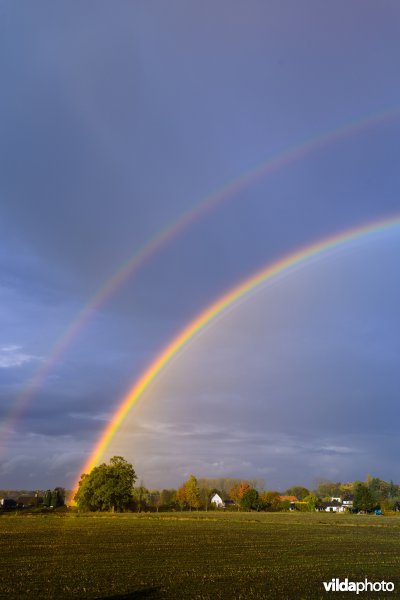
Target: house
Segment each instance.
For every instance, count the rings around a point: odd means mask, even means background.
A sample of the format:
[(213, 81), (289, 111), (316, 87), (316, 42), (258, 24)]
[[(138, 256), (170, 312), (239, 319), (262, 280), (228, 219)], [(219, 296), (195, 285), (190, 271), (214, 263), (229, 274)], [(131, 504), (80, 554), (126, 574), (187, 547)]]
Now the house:
[(219, 508), (225, 508), (225, 503), (219, 495), (220, 494), (215, 493), (212, 497), (210, 501), (210, 504), (213, 504)]
[(353, 507), (354, 495), (350, 494), (346, 494), (343, 498), (342, 504), (345, 509), (351, 510)]
[(322, 503), (323, 508), (325, 512), (344, 512), (344, 510), (341, 501), (336, 498), (334, 498), (330, 500), (332, 501)]
[(326, 502), (323, 502), (315, 507), (317, 511), (334, 512), (342, 513), (352, 509), (353, 505), (353, 495), (348, 494), (343, 498), (343, 502), (340, 497), (332, 497), (330, 501)]
[(280, 501), (284, 501), (286, 500), (292, 503), (298, 502), (298, 498), (294, 496), (284, 495), (278, 497)]
[(295, 503), (298, 502), (298, 498), (294, 496), (286, 495), (281, 495), (283, 496), (279, 496), (279, 498), (280, 502), (284, 501), (288, 501), (290, 504), (289, 510), (293, 511), (294, 509), (295, 511)]
[(17, 507), (17, 503), (14, 499), (10, 498), (1, 498), (0, 501), (0, 506), (4, 509), (12, 509)]
[(17, 503), (20, 508), (24, 508), (36, 506), (43, 504), (43, 498), (41, 497), (37, 494), (32, 495), (24, 494), (26, 495), (22, 495), (17, 499)]
[(233, 500), (229, 499), (225, 499), (224, 501), (225, 505), (225, 507), (232, 506), (236, 506), (235, 502)]
[(212, 497), (210, 501), (211, 504), (213, 504), (219, 508), (225, 508), (228, 506), (234, 506), (235, 504), (234, 500), (228, 499), (222, 499), (220, 495), (216, 493), (212, 496)]

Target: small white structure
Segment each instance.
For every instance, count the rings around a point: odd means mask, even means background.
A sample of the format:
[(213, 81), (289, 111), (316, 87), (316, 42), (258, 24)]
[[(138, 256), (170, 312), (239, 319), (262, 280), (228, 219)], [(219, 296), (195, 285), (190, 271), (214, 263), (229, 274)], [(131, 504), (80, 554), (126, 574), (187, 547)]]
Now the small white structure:
[(342, 503), (344, 508), (347, 509), (351, 509), (353, 508), (353, 504), (354, 496), (350, 494), (348, 494), (343, 498), (343, 502)]
[(341, 501), (336, 498), (332, 498), (330, 502), (328, 502), (324, 503), (324, 510), (327, 512), (344, 512), (344, 509), (342, 505)]
[(225, 508), (225, 503), (219, 495), (218, 493), (214, 494), (210, 501), (211, 504), (215, 504), (218, 508)]

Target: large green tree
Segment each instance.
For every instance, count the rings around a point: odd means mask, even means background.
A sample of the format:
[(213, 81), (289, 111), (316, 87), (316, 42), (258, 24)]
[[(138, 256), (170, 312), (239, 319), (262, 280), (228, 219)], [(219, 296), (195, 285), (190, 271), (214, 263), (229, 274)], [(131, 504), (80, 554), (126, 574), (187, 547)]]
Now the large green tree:
[(241, 498), (240, 504), (242, 508), (249, 511), (252, 510), (259, 510), (260, 508), (259, 494), (254, 488), (248, 487), (244, 492)]
[(78, 507), (83, 510), (96, 511), (122, 511), (128, 507), (132, 501), (133, 485), (137, 478), (133, 466), (122, 457), (114, 455), (109, 464), (104, 463), (96, 467), (88, 474), (83, 474), (79, 483), (79, 488), (74, 498)]
[(354, 495), (353, 506), (355, 510), (362, 511), (370, 511), (374, 509), (377, 504), (376, 499), (374, 495), (367, 486), (362, 483), (356, 483), (354, 489)]

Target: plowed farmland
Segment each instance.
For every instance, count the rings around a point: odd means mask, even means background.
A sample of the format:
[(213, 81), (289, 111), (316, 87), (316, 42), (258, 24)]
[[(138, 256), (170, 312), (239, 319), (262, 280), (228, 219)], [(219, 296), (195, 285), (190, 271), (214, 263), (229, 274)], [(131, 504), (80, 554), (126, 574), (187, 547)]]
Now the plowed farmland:
[[(228, 598), (309, 599), (349, 597), (348, 593), (326, 593), (322, 582), (337, 578), (358, 581), (393, 581), (396, 589), (389, 597), (400, 597), (400, 521), (399, 517), (318, 514), (248, 513), (186, 513), (93, 515), (75, 514), (52, 514), (46, 515), (6, 514), (0, 516), (0, 597), (9, 599), (86, 598), (94, 599), (163, 598), (211, 599)], [(379, 594), (364, 594), (359, 597), (384, 597)]]

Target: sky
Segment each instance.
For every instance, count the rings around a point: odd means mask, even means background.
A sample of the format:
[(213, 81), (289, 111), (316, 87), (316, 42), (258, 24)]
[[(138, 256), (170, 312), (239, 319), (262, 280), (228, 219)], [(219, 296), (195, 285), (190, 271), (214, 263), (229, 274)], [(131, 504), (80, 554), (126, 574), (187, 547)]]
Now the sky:
[[(398, 2), (340, 1), (323, 4), (315, 0), (167, 2), (39, 1), (2, 1), (0, 9), (0, 488), (35, 489), (72, 485), (126, 392), (176, 334), (214, 300), (261, 268), (294, 251), (335, 233), (400, 213), (400, 85), (398, 73), (400, 7)], [(104, 455), (104, 460), (119, 453), (131, 462), (146, 487), (178, 487), (188, 476), (263, 478), (267, 489), (283, 489), (296, 483), (313, 487), (319, 479), (346, 481), (365, 478), (368, 473), (400, 483), (397, 430), (400, 342), (398, 257), (400, 250), (400, 227), (394, 227), (317, 257), (256, 290), (208, 326), (160, 374), (131, 411)], [(53, 350), (80, 314), (122, 265), (212, 196), (224, 189), (230, 192), (145, 255), (138, 268), (93, 311), (56, 358)], [(249, 173), (287, 153), (285, 163), (251, 179)]]

